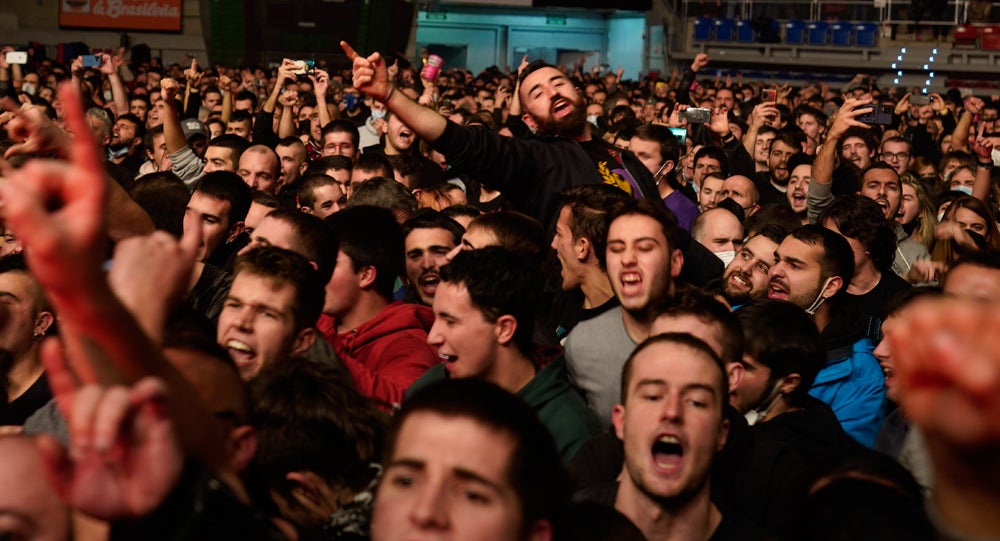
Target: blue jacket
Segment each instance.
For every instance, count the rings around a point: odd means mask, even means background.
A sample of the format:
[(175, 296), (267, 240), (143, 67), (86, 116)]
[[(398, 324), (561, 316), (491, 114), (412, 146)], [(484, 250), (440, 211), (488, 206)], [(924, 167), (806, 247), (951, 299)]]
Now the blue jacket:
[(886, 415), (886, 404), (884, 386), (884, 374), (873, 354), (874, 346), (870, 339), (864, 337), (856, 342), (827, 350), (828, 361), (825, 367), (820, 370), (810, 391), (811, 395), (828, 404), (846, 432), (865, 446), (871, 448), (881, 425)]

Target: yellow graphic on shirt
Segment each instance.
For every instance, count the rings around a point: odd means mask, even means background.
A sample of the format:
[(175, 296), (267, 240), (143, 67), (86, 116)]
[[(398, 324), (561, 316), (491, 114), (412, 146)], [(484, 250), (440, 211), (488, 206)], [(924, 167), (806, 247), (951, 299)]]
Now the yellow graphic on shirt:
[(631, 185), (621, 174), (616, 171), (612, 171), (608, 169), (606, 160), (598, 163), (598, 172), (604, 183), (614, 186), (631, 195), (633, 195), (633, 190)]

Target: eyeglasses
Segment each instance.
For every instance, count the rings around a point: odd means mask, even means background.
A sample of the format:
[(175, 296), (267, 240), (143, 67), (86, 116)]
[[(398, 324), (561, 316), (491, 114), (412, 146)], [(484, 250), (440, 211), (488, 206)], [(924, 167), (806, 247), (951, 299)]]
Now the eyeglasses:
[(909, 158), (910, 154), (906, 152), (893, 153), (891, 152), (883, 152), (882, 157), (887, 160), (905, 160)]

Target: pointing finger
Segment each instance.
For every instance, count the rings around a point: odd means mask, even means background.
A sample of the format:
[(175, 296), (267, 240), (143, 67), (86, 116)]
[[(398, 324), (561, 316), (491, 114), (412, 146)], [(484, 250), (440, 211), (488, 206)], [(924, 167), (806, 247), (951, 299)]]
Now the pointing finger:
[(341, 48), (343, 49), (349, 60), (354, 61), (360, 55), (345, 41), (340, 41)]

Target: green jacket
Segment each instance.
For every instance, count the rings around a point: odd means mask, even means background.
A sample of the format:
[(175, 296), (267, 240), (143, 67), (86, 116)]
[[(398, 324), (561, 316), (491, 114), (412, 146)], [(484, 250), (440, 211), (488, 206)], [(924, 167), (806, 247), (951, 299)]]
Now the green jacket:
[[(564, 462), (568, 463), (585, 441), (602, 432), (601, 426), (578, 392), (569, 384), (563, 355), (559, 356), (542, 367), (531, 381), (515, 394), (522, 399), (532, 408), (551, 433)], [(408, 389), (406, 397), (432, 383), (449, 378), (444, 364), (438, 364), (431, 368)]]

